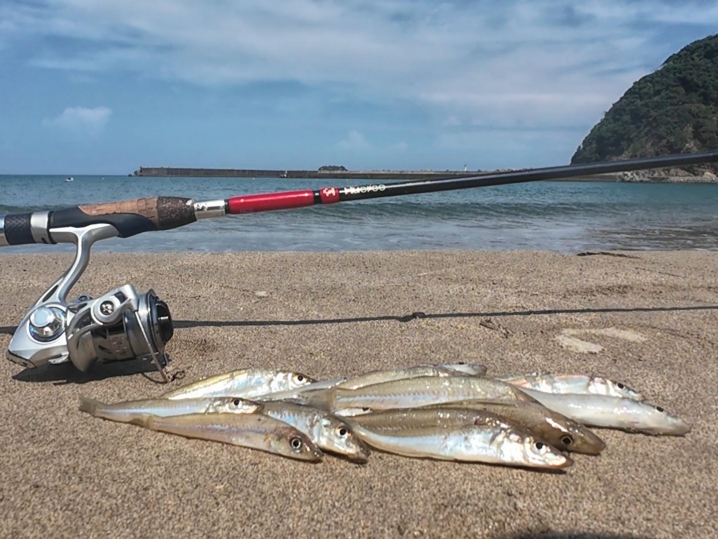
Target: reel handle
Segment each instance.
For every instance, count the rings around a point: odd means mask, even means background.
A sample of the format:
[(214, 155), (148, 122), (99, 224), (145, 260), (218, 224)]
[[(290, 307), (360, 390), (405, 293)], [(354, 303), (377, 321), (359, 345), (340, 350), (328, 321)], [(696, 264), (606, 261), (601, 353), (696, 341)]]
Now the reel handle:
[(0, 245), (18, 245), (38, 243), (51, 244), (63, 242), (63, 238), (53, 237), (53, 230), (68, 227), (81, 229), (94, 224), (110, 224), (117, 230), (119, 237), (126, 238), (144, 232), (151, 231), (166, 230), (183, 226), (197, 220), (192, 199), (179, 197), (161, 197), (156, 197), (98, 204), (76, 206), (53, 211), (46, 211), (0, 216)]

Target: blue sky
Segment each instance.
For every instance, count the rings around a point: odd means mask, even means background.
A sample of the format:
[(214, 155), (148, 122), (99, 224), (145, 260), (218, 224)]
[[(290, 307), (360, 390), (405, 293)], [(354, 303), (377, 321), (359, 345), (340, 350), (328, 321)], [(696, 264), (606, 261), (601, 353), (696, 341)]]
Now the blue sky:
[(578, 145), (602, 114), (639, 78), (659, 68), (664, 59), (692, 41), (717, 32), (718, 2), (701, 0), (522, 0), (442, 2), (438, 0), (235, 0), (0, 0), (0, 174), (126, 174), (141, 166), (174, 166), (314, 169), (322, 165), (340, 164), (352, 169), (483, 169), (567, 164)]

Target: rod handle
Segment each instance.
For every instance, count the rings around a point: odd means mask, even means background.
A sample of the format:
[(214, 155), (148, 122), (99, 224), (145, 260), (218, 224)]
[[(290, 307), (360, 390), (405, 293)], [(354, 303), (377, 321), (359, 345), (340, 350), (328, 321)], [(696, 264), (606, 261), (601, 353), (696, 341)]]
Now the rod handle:
[(40, 213), (11, 214), (4, 217), (3, 236), (6, 244), (17, 245), (36, 243), (56, 243), (52, 238), (52, 230), (65, 227), (82, 228), (89, 225), (104, 223), (112, 225), (117, 229), (119, 237), (126, 238), (143, 232), (172, 229), (194, 222), (196, 218), (191, 199), (178, 197), (153, 197), (115, 202), (75, 206), (49, 212), (46, 219), (32, 219)]
[(154, 197), (90, 205), (83, 205), (53, 212), (50, 217), (50, 229), (66, 226), (80, 227), (91, 224), (100, 223), (110, 223), (119, 231), (119, 236), (124, 238), (148, 231), (165, 230), (179, 227), (196, 221), (194, 209), (189, 198), (173, 197)]

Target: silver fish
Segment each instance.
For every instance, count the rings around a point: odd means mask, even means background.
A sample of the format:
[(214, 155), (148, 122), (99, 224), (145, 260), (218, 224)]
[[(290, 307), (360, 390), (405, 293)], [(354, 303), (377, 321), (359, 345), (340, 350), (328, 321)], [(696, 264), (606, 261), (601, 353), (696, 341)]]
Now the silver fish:
[(524, 375), (501, 377), (496, 378), (509, 383), (518, 387), (557, 394), (587, 394), (611, 396), (630, 399), (638, 401), (643, 401), (645, 397), (622, 382), (618, 382), (596, 376), (572, 375), (553, 375), (549, 373), (534, 372)]
[(599, 454), (606, 446), (605, 442), (586, 426), (546, 407), (537, 402), (489, 400), (482, 401), (464, 401), (441, 406), (459, 407), (490, 412), (508, 420), (527, 430), (560, 450), (593, 455)]
[(286, 402), (265, 402), (261, 404), (260, 413), (267, 415), (291, 425), (309, 436), (320, 449), (345, 456), (351, 461), (364, 464), (368, 462), (370, 451), (364, 442), (352, 431), (350, 426), (341, 418), (330, 413), (312, 407)]
[(547, 407), (587, 426), (610, 428), (653, 435), (669, 435), (682, 436), (690, 432), (691, 428), (683, 419), (668, 412), (662, 408), (649, 403), (609, 396), (595, 395), (553, 394), (527, 389), (521, 389), (526, 393)]
[(128, 401), (108, 404), (81, 396), (79, 410), (94, 416), (118, 422), (131, 422), (140, 417), (151, 415), (162, 417), (168, 417), (180, 415), (210, 413), (252, 413), (257, 411), (259, 405), (253, 402), (236, 397), (214, 397), (183, 399), (152, 399)]
[(226, 396), (239, 397), (248, 399), (271, 393), (295, 389), (317, 381), (301, 373), (252, 368), (234, 371), (200, 380), (163, 394), (159, 398), (174, 399)]
[(556, 449), (523, 430), (512, 426), (493, 414), (486, 413), (478, 415), (473, 424), (460, 426), (450, 423), (432, 427), (410, 429), (406, 427), (393, 430), (375, 431), (365, 427), (353, 420), (349, 420), (355, 431), (370, 445), (380, 450), (408, 457), (500, 464), (536, 468), (562, 469), (572, 465), (573, 461)]
[(485, 399), (498, 399), (534, 401), (521, 390), (509, 384), (488, 378), (461, 376), (438, 377), (434, 376), (425, 376), (364, 386), (354, 390), (335, 387), (330, 389), (306, 392), (301, 395), (302, 403), (311, 405), (339, 413), (347, 408), (367, 408), (375, 410), (398, 408), (408, 408), (466, 400)]
[[(431, 376), (438, 377), (459, 376), (465, 374), (452, 366), (444, 365), (421, 365), (388, 370), (378, 370), (369, 372), (349, 379), (336, 385), (335, 387), (345, 389), (356, 389), (370, 385), (419, 377), (427, 377)], [(456, 367), (464, 367), (457, 364)]]
[(192, 414), (172, 417), (144, 416), (134, 422), (138, 425), (153, 430), (183, 436), (187, 438), (202, 439), (255, 449), (303, 461), (317, 462), (322, 460), (323, 454), (307, 435), (290, 425), (269, 416), (255, 413), (239, 414), (213, 413), (215, 414)]

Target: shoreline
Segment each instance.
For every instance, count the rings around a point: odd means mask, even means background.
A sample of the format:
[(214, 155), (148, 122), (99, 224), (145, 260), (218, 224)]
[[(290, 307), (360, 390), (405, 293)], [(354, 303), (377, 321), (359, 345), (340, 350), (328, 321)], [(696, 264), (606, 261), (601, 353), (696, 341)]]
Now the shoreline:
[[(515, 468), (410, 459), (374, 451), (365, 467), (330, 457), (314, 466), (247, 449), (165, 434), (91, 417), (78, 411), (79, 396), (111, 402), (156, 396), (168, 389), (144, 377), (137, 361), (94, 366), (86, 375), (62, 366), (27, 370), (6, 360), (0, 363), (3, 464), (0, 468), (0, 537), (116, 535), (118, 528), (131, 537), (235, 536), (240, 522), (243, 537), (335, 537), (338, 531), (348, 537), (478, 537), (516, 539), (527, 537), (712, 537), (717, 512), (711, 500), (718, 431), (716, 349), (718, 338), (718, 252), (618, 252), (570, 255), (536, 251), (397, 251), (334, 253), (137, 254), (96, 253), (69, 298), (85, 293), (95, 297), (128, 282), (141, 293), (151, 288), (169, 305), (176, 331), (167, 347), (174, 368), (185, 371), (183, 383), (245, 367), (288, 369), (321, 379), (401, 365), (460, 361), (484, 363), (492, 376), (543, 370), (598, 375), (625, 382), (690, 423), (693, 431), (684, 438), (646, 436), (596, 429), (608, 446), (599, 457), (577, 455), (566, 473), (540, 473)], [(68, 254), (14, 254), (2, 258), (4, 280), (0, 280), (0, 347), (6, 349), (15, 325), (73, 258)], [(575, 339), (596, 345), (590, 351), (575, 344)]]

